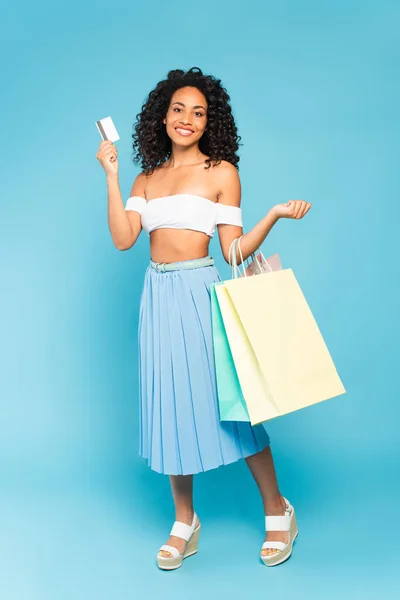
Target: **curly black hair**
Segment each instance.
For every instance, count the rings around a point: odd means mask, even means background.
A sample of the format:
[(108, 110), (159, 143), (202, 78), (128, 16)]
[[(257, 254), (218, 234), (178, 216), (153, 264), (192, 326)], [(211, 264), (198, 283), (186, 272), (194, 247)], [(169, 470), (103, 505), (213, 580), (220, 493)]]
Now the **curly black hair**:
[(207, 121), (207, 128), (199, 141), (199, 150), (209, 157), (205, 160), (207, 164), (206, 168), (220, 164), (221, 160), (226, 160), (238, 168), (239, 157), (237, 153), (241, 136), (237, 135), (237, 130), (229, 101), (230, 97), (220, 80), (211, 75), (204, 75), (201, 69), (197, 67), (193, 67), (188, 70), (177, 69), (169, 71), (166, 79), (159, 82), (154, 89), (150, 92), (143, 105), (140, 113), (136, 115), (135, 132), (132, 136), (133, 140), (133, 162), (140, 163), (143, 171), (147, 174), (152, 174), (154, 169), (170, 157), (172, 148), (171, 140), (167, 134), (163, 120), (166, 115), (173, 93), (182, 87), (191, 86), (195, 87), (203, 93), (208, 102)]

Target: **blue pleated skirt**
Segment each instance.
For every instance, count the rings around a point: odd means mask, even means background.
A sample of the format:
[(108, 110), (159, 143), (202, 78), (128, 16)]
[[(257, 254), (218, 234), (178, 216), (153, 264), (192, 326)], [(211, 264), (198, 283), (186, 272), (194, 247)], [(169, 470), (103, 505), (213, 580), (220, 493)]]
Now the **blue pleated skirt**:
[(256, 453), (268, 445), (271, 440), (262, 424), (252, 426), (247, 422), (220, 421), (219, 414), (212, 334), (210, 287), (212, 283), (222, 280), (215, 265), (174, 271), (158, 271), (149, 265), (146, 271), (140, 303), (138, 338), (139, 374), (139, 454), (147, 461), (150, 468), (159, 473), (174, 475), (194, 474), (229, 464)]

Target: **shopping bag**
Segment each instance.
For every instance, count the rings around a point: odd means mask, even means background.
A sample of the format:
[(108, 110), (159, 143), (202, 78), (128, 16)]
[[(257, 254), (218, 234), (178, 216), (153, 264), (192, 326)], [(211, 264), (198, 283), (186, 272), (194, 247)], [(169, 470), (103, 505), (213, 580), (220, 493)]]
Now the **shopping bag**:
[[(247, 267), (243, 268), (244, 262), (240, 244), (242, 236), (233, 240), (229, 249), (228, 260), (229, 263), (232, 267), (232, 278), (240, 276), (240, 277), (247, 276), (253, 276), (262, 273), (282, 269), (282, 265), (278, 252), (266, 259), (260, 248), (258, 255), (254, 253), (249, 257)], [(238, 248), (241, 259), (242, 269), (241, 273), (238, 267), (236, 257), (236, 248)]]
[(215, 289), (220, 284), (216, 283), (211, 288), (211, 305), (214, 355), (217, 385), (219, 411), (220, 421), (250, 421), (250, 419), (241, 389), (228, 342)]
[[(263, 374), (250, 342), (224, 283), (220, 283), (213, 286), (213, 290), (217, 299), (230, 351), (232, 357), (241, 396), (243, 396), (252, 425), (274, 418), (280, 414), (278, 409), (275, 405), (266, 380)], [(223, 407), (226, 402), (227, 394), (225, 387), (220, 386), (218, 393), (219, 404)], [(227, 378), (231, 375), (226, 372)]]
[[(255, 423), (278, 415), (277, 409), (273, 407), (273, 403), (266, 384), (251, 346), (248, 341), (231, 301), (224, 288), (222, 283), (217, 282), (211, 286), (211, 296), (213, 337), (217, 378), (218, 400), (220, 415), (220, 420), (246, 420)], [(281, 268), (280, 258), (277, 253), (267, 260), (260, 250), (258, 257), (252, 255), (252, 261), (246, 270), (246, 276)], [(247, 402), (245, 401), (235, 364), (240, 372), (243, 385), (246, 390)], [(236, 238), (233, 242), (229, 251), (229, 263), (231, 263), (231, 252), (234, 245), (236, 257), (236, 243), (240, 240)], [(239, 271), (235, 260), (231, 275), (238, 276)], [(223, 309), (226, 324), (230, 331), (229, 340), (220, 309)], [(238, 327), (240, 335), (236, 335)], [(261, 401), (265, 395), (265, 402)], [(249, 393), (249, 385), (252, 393)]]
[[(252, 425), (346, 393), (345, 389), (314, 317), (292, 270), (288, 268), (258, 274), (254, 277), (235, 277), (216, 289), (224, 324), (243, 395), (245, 399)], [(252, 360), (249, 359), (250, 349), (254, 352)], [(258, 367), (253, 366), (256, 360)]]
[(265, 258), (261, 250), (258, 255), (254, 257), (245, 270), (245, 272), (240, 275), (241, 277), (246, 276), (252, 276), (260, 273), (260, 268), (262, 272), (269, 272), (272, 270), (278, 270), (282, 269), (282, 267), (279, 254), (277, 252), (268, 258)]

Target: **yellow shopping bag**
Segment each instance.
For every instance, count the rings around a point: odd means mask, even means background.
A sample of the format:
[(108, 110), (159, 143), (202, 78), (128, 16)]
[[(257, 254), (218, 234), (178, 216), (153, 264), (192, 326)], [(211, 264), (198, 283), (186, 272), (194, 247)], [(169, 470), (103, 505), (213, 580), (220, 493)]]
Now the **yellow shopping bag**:
[(236, 369), (251, 421), (253, 425), (300, 409), (342, 394), (346, 392), (318, 326), (291, 268), (267, 272), (262, 272), (252, 277), (236, 277), (215, 288)]
[(265, 378), (258, 362), (251, 344), (247, 336), (238, 314), (233, 304), (224, 282), (214, 286), (215, 292), (224, 324), (225, 330), (240, 386), (250, 419), (252, 425), (259, 423), (280, 415), (279, 410), (275, 405)]

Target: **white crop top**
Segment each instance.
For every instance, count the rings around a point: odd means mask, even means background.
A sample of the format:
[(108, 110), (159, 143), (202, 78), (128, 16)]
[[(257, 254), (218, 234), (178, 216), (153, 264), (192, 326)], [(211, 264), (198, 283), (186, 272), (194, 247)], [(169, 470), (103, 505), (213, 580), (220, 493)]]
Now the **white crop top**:
[(242, 226), (242, 213), (241, 208), (218, 203), (201, 196), (185, 193), (181, 193), (152, 199), (148, 201), (140, 196), (131, 196), (126, 203), (125, 210), (132, 210), (140, 213), (142, 226), (148, 235), (155, 229), (164, 228), (189, 229), (203, 232), (212, 238), (217, 224), (229, 224)]

